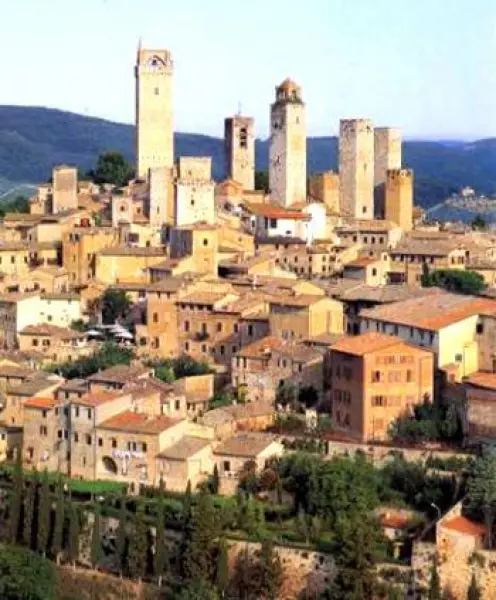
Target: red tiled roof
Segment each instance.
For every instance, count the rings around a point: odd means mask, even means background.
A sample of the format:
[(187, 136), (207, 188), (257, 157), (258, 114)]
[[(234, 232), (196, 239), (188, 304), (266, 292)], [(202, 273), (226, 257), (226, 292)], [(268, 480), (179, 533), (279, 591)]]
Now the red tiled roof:
[(442, 527), (448, 529), (456, 531), (456, 532), (475, 537), (483, 537), (485, 534), (485, 527), (480, 524), (470, 520), (463, 516), (459, 516), (442, 523)]
[(481, 387), (492, 390), (496, 390), (496, 373), (482, 372), (477, 372), (472, 374), (464, 380), (466, 384), (473, 385), (477, 387)]
[(361, 356), (370, 352), (378, 351), (391, 346), (401, 344), (407, 344), (403, 340), (397, 337), (375, 332), (369, 332), (361, 335), (343, 337), (331, 346), (331, 350)]
[(98, 428), (147, 434), (158, 434), (167, 429), (179, 423), (182, 419), (175, 419), (162, 415), (152, 417), (143, 413), (138, 413), (131, 411), (125, 411), (115, 416), (108, 419), (99, 425)]
[(100, 391), (99, 392), (87, 393), (77, 399), (72, 400), (73, 403), (79, 404), (87, 406), (96, 407), (105, 403), (113, 400), (122, 395), (122, 392)]
[(47, 397), (32, 397), (27, 400), (24, 404), (25, 408), (44, 409), (51, 409), (60, 403), (53, 398)]

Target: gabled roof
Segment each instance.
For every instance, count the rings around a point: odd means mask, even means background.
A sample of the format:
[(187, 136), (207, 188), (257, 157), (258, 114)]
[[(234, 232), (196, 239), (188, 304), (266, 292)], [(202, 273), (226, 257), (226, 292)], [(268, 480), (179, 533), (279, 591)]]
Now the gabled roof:
[(255, 458), (272, 444), (277, 438), (273, 435), (263, 433), (249, 432), (243, 432), (225, 440), (215, 449), (214, 453), (218, 455), (224, 455), (251, 458)]
[(104, 429), (120, 431), (132, 433), (137, 433), (153, 435), (158, 434), (181, 422), (181, 419), (172, 419), (164, 415), (154, 416), (150, 416), (144, 413), (139, 413), (132, 411), (125, 411), (108, 419), (97, 426), (100, 429)]
[(360, 356), (396, 345), (401, 344), (405, 344), (404, 340), (397, 337), (375, 332), (370, 332), (355, 336), (343, 337), (330, 347), (333, 351)]

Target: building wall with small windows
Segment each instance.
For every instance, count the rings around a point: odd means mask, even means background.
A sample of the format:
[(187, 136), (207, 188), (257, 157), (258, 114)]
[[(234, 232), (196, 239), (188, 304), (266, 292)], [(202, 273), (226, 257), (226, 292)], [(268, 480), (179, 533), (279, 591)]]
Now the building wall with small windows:
[(361, 441), (384, 440), (388, 438), (388, 431), (392, 423), (400, 416), (410, 414), (413, 407), (433, 398), (433, 354), (401, 342), (383, 349), (369, 352), (363, 355), (340, 352), (331, 349), (330, 363), (331, 367), (330, 386), (332, 417), (337, 426)]

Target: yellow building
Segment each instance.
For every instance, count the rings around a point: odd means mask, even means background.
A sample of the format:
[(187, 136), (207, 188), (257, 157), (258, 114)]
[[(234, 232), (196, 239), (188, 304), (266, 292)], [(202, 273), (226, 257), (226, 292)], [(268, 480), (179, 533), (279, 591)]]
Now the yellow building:
[(99, 282), (107, 285), (123, 281), (130, 282), (146, 282), (148, 279), (148, 269), (154, 265), (162, 262), (165, 258), (165, 252), (163, 248), (159, 247), (144, 247), (122, 246), (115, 246), (100, 250), (96, 255), (95, 279)]

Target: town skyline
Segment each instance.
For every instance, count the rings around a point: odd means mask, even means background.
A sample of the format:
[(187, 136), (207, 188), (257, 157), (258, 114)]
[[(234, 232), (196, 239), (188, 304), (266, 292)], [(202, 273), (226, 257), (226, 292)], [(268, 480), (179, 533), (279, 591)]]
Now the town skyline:
[[(308, 136), (336, 136), (340, 118), (366, 117), (378, 124), (390, 123), (401, 128), (406, 139), (476, 139), (496, 135), (496, 115), (490, 99), (496, 89), (496, 78), (490, 66), (496, 10), (487, 1), (470, 8), (470, 19), (463, 20), (469, 5), (463, 0), (451, 7), (448, 15), (442, 6), (429, 7), (426, 1), (399, 6), (387, 0), (374, 4), (374, 10), (361, 0), (349, 4), (314, 2), (305, 14), (284, 12), (281, 1), (265, 10), (258, 1), (243, 19), (231, 21), (223, 2), (217, 0), (208, 14), (198, 5), (191, 18), (183, 8), (146, 0), (139, 14), (134, 14), (130, 6), (119, 10), (114, 0), (89, 2), (88, 7), (71, 9), (71, 14), (56, 0), (39, 16), (29, 11), (31, 0), (9, 8), (0, 44), (4, 49), (4, 57), (22, 33), (34, 41), (29, 48), (16, 43), (16, 60), (5, 61), (3, 104), (44, 106), (126, 123), (134, 122), (132, 66), (140, 36), (143, 46), (170, 49), (175, 65), (174, 102), (174, 130), (221, 136), (224, 116), (237, 113), (240, 103), (243, 113), (255, 117), (256, 136), (262, 140), (268, 136), (270, 103), (276, 86), (288, 75), (301, 85), (308, 115)], [(37, 65), (29, 78), (19, 77), (18, 64), (32, 61), (32, 46), (37, 45)], [(92, 13), (91, 31), (77, 27), (86, 11)], [(455, 34), (461, 23), (469, 24), (460, 40)], [(67, 74), (57, 80), (54, 69)], [(95, 90), (110, 90), (114, 93), (94, 94)], [(427, 16), (433, 26), (424, 26)]]

